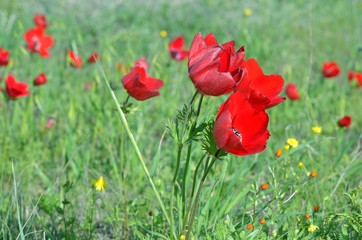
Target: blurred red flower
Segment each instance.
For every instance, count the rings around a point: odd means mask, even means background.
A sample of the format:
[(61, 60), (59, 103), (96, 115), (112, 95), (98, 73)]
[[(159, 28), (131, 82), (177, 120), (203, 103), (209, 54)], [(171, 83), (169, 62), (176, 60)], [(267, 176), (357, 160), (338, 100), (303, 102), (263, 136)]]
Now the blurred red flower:
[(355, 77), (357, 81), (357, 88), (361, 88), (362, 86), (362, 73), (358, 72), (356, 74), (355, 72)]
[(9, 62), (9, 51), (7, 51), (4, 49), (0, 47), (0, 66), (7, 66)]
[(286, 86), (285, 91), (285, 92), (288, 98), (293, 101), (296, 100), (297, 100), (301, 97), (300, 96), (298, 89), (296, 85), (292, 83), (290, 83)]
[(37, 86), (45, 84), (47, 81), (46, 75), (43, 73), (39, 74), (34, 80), (34, 85), (38, 85)]
[(46, 16), (44, 15), (39, 14), (35, 14), (34, 17), (34, 22), (37, 26), (45, 28), (48, 26)]
[(355, 76), (354, 72), (351, 70), (349, 70), (347, 74), (348, 80), (350, 83), (352, 81)]
[(28, 30), (24, 35), (24, 39), (26, 40), (28, 49), (29, 51), (38, 53), (43, 57), (49, 57), (49, 48), (50, 48), (54, 45), (54, 41), (52, 36), (49, 36), (45, 34), (45, 29), (42, 27), (37, 26), (37, 27)]
[(237, 90), (242, 92), (247, 98), (251, 104), (259, 105), (266, 109), (277, 105), (286, 100), (285, 98), (277, 95), (283, 90), (284, 80), (280, 75), (265, 75), (260, 67), (258, 63), (255, 59), (251, 58), (243, 62), (242, 66), (245, 68), (245, 73), (241, 82)]
[(352, 120), (352, 118), (351, 117), (346, 115), (347, 116), (345, 116), (338, 121), (338, 126), (340, 127), (344, 127), (349, 128), (351, 124)]
[(49, 129), (53, 126), (55, 122), (54, 118), (50, 118), (52, 117), (48, 118), (47, 122), (45, 127), (48, 129)]
[(267, 128), (269, 119), (267, 114), (263, 110), (259, 110), (253, 107), (241, 92), (237, 92), (230, 95), (230, 96), (221, 106), (217, 115), (213, 133), (218, 148), (230, 153), (240, 156), (254, 154), (262, 151), (266, 148), (267, 140), (270, 135)]
[(169, 45), (169, 49), (171, 57), (177, 61), (181, 61), (187, 58), (189, 53), (189, 50), (185, 50), (184, 47), (184, 38), (183, 36), (179, 36), (174, 39), (170, 41)]
[(229, 93), (235, 90), (242, 78), (243, 74), (242, 64), (244, 60), (244, 46), (235, 52), (234, 41), (231, 41), (220, 45), (212, 33), (208, 34), (204, 39), (200, 33), (197, 33), (193, 40), (189, 54), (188, 67), (190, 78), (198, 91), (205, 95), (216, 96)]
[(70, 50), (68, 52), (68, 60), (71, 66), (75, 67), (76, 68), (81, 68), (82, 66), (82, 58), (77, 55), (74, 51)]
[(152, 97), (160, 95), (158, 89), (163, 86), (163, 84), (162, 80), (156, 79), (149, 76), (144, 68), (137, 66), (136, 66), (132, 68), (131, 72), (126, 75), (122, 78), (122, 83), (125, 88), (130, 96), (131, 96), (137, 100), (142, 101)]
[(329, 62), (323, 62), (322, 73), (325, 78), (330, 78), (338, 76), (340, 72), (340, 69), (337, 63), (333, 61)]
[(28, 86), (26, 83), (22, 82), (17, 82), (17, 79), (16, 81), (15, 77), (10, 74), (9, 74), (6, 79), (5, 81), (6, 87), (6, 91), (9, 97), (13, 99), (29, 95)]
[(88, 59), (88, 62), (91, 63), (95, 63), (97, 59), (99, 62), (100, 58), (100, 57), (98, 53), (97, 52), (93, 52)]

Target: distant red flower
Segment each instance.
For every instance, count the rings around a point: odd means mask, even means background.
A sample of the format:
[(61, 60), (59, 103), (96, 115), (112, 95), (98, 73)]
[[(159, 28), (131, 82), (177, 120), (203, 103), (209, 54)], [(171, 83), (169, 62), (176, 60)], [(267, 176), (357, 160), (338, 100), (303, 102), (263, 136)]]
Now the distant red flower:
[(133, 68), (139, 67), (143, 68), (147, 71), (149, 67), (149, 63), (148, 65), (146, 57), (143, 57), (139, 59), (134, 62), (134, 64)]
[(352, 120), (352, 118), (351, 117), (346, 115), (347, 116), (345, 116), (338, 121), (338, 126), (340, 127), (344, 127), (349, 128), (351, 124)]
[(189, 53), (189, 50), (185, 50), (184, 47), (184, 38), (183, 36), (179, 36), (174, 39), (170, 41), (169, 45), (169, 49), (171, 57), (177, 61), (181, 61), (187, 58)]
[(262, 151), (266, 148), (267, 140), (270, 135), (267, 128), (269, 119), (267, 114), (263, 111), (253, 108), (253, 107), (241, 92), (237, 92), (230, 95), (226, 102), (222, 104), (217, 115), (213, 131), (213, 135), (218, 148), (230, 153), (240, 156), (254, 154)]
[(356, 74), (355, 72), (355, 77), (357, 81), (357, 88), (361, 88), (362, 86), (362, 73), (358, 72)]
[(147, 74), (146, 70), (144, 68), (136, 66), (137, 67), (132, 68), (131, 72), (126, 75), (122, 78), (122, 83), (125, 88), (129, 94), (130, 95), (134, 98), (140, 101), (142, 101), (152, 97), (160, 95), (158, 89), (162, 87), (163, 86), (163, 82), (161, 80), (153, 78)]
[(285, 92), (289, 99), (293, 101), (296, 100), (297, 100), (301, 97), (300, 96), (298, 89), (296, 85), (292, 83), (289, 83), (286, 87)]
[(39, 14), (35, 14), (34, 17), (34, 22), (37, 26), (45, 28), (48, 26), (46, 16), (44, 15)]
[(250, 103), (261, 106), (266, 109), (277, 105), (286, 100), (285, 98), (277, 95), (283, 90), (284, 80), (280, 75), (265, 75), (260, 67), (258, 63), (255, 59), (251, 58), (243, 62), (242, 66), (245, 68), (245, 74), (241, 83), (239, 86), (238, 91), (241, 91), (248, 99)]
[(337, 63), (332, 61), (333, 62), (323, 62), (322, 73), (324, 77), (329, 78), (335, 77), (339, 75), (340, 71), (340, 69)]
[(50, 48), (54, 45), (54, 41), (52, 36), (49, 36), (45, 34), (45, 29), (42, 27), (37, 26), (37, 27), (28, 30), (24, 35), (24, 39), (26, 40), (28, 49), (29, 51), (38, 53), (43, 57), (49, 57), (49, 48)]
[(98, 53), (97, 52), (93, 52), (88, 59), (88, 62), (91, 63), (95, 63), (97, 59), (99, 62), (100, 58), (100, 57)]
[(4, 49), (0, 47), (0, 66), (7, 66), (9, 62), (9, 51), (7, 51)]
[(46, 75), (43, 73), (39, 74), (34, 80), (34, 85), (38, 85), (37, 86), (45, 84), (47, 81)]
[(13, 99), (29, 95), (28, 86), (26, 83), (22, 82), (17, 82), (14, 76), (13, 76), (9, 74), (6, 79), (5, 81), (6, 87), (6, 91), (9, 97)]
[(243, 73), (242, 64), (244, 60), (244, 47), (242, 47), (237, 51), (235, 51), (234, 40), (220, 45), (212, 33), (208, 34), (204, 39), (200, 33), (197, 33), (194, 38), (190, 48), (188, 64), (189, 76), (198, 91), (206, 95), (217, 96), (229, 93), (236, 90), (237, 86), (242, 79)]
[(77, 55), (76, 54), (74, 51), (70, 50), (68, 52), (68, 60), (71, 66), (75, 67), (76, 68), (81, 68), (82, 66), (82, 58)]
[(349, 70), (347, 75), (349, 83), (350, 82), (351, 82), (355, 76), (354, 72), (351, 70)]

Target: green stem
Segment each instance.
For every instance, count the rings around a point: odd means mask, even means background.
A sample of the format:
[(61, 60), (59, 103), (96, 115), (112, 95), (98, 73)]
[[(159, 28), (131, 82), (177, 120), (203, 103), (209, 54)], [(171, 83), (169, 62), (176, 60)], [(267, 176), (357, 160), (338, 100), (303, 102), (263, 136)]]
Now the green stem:
[(188, 221), (188, 229), (186, 237), (186, 240), (189, 240), (192, 229), (192, 228), (196, 214), (197, 209), (201, 192), (203, 185), (209, 172), (214, 164), (218, 159), (218, 156), (221, 150), (219, 149), (218, 149), (213, 157), (213, 158), (210, 164), (209, 165), (209, 161), (206, 162), (204, 170), (204, 173), (201, 180), (200, 181), (197, 193), (194, 201), (193, 202), (191, 209), (191, 213), (190, 217)]
[(127, 105), (129, 100), (131, 96), (130, 97), (129, 93), (126, 99), (123, 104), (124, 107)]
[(183, 145), (181, 144), (179, 144), (178, 147), (176, 163), (176, 167), (173, 178), (171, 187), (171, 191), (170, 208), (170, 217), (171, 222), (170, 224), (170, 228), (173, 229), (173, 211), (174, 195), (174, 191), (176, 187), (175, 185), (177, 178), (179, 170), (181, 156)]
[[(97, 60), (97, 64), (102, 76), (103, 81), (115, 104), (123, 125), (135, 151), (138, 159), (150, 184), (152, 188), (161, 207), (163, 213), (165, 217), (168, 224), (171, 225), (171, 222), (168, 214), (158, 191), (151, 177), (147, 167), (144, 161), (141, 153), (136, 142), (132, 133), (128, 125), (128, 123), (115, 95), (108, 81), (104, 71), (102, 67), (98, 61)], [(172, 228), (170, 229), (175, 239), (176, 239), (176, 235)]]
[[(188, 147), (186, 161), (183, 174), (182, 185), (182, 204), (183, 202), (182, 209), (182, 218), (186, 217), (185, 216), (186, 202), (186, 182), (189, 164), (191, 156), (192, 144), (192, 142), (191, 142)], [(197, 125), (197, 121), (201, 111), (201, 108), (204, 95), (202, 94), (199, 101), (198, 106), (198, 108), (196, 113), (195, 124), (195, 128)], [(191, 105), (194, 100), (198, 92), (196, 92), (193, 97), (190, 103)]]

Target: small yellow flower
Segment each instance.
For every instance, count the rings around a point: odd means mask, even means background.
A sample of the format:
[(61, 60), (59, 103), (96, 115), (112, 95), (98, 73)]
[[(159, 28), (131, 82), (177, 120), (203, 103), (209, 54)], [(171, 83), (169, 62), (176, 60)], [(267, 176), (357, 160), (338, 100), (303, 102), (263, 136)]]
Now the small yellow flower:
[(308, 232), (312, 233), (318, 229), (319, 227), (315, 225), (311, 224), (308, 228)]
[(106, 186), (106, 184), (102, 176), (101, 176), (94, 182), (94, 186), (97, 192), (98, 191), (102, 191), (100, 190), (104, 191)]
[(288, 143), (291, 147), (296, 148), (298, 145), (298, 141), (294, 138), (288, 138), (287, 141), (287, 145)]
[(249, 8), (245, 8), (243, 11), (244, 15), (246, 16), (250, 16), (252, 14), (252, 10)]
[(312, 131), (316, 134), (320, 134), (322, 132), (322, 128), (320, 126), (316, 125), (317, 126), (312, 127)]
[(302, 168), (304, 166), (303, 162), (299, 162), (298, 165), (298, 167)]
[(286, 144), (284, 147), (284, 150), (288, 151), (290, 149), (290, 145)]
[(184, 235), (180, 235), (180, 236), (179, 240), (185, 240), (186, 238), (186, 236)]
[(167, 37), (168, 34), (167, 31), (163, 30), (160, 31), (160, 36), (163, 38)]

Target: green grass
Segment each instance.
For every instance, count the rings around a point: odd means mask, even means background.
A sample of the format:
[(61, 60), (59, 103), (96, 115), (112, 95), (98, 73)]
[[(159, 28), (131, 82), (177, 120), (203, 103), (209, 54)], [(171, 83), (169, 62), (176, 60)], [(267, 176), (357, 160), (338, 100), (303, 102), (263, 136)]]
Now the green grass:
[[(0, 182), (0, 239), (123, 239), (126, 235), (126, 222), (129, 227), (129, 239), (168, 239), (172, 236), (154, 192), (149, 184), (105, 85), (97, 65), (84, 64), (83, 69), (73, 69), (66, 64), (66, 50), (75, 49), (85, 61), (94, 49), (102, 56), (101, 64), (120, 103), (128, 96), (121, 83), (122, 74), (116, 67), (119, 62), (130, 69), (135, 60), (145, 55), (150, 65), (149, 74), (164, 81), (160, 96), (143, 102), (131, 101), (139, 110), (126, 116), (128, 123), (169, 214), (172, 179), (176, 164), (177, 145), (167, 132), (166, 126), (196, 91), (188, 76), (187, 62), (176, 62), (171, 59), (167, 48), (169, 40), (179, 35), (184, 35), (188, 48), (196, 32), (213, 33), (220, 43), (234, 39), (237, 47), (245, 44), (247, 58), (256, 58), (265, 72), (281, 74), (286, 82), (295, 82), (301, 91), (301, 101), (288, 101), (268, 111), (270, 118), (269, 129), (272, 135), (264, 152), (256, 155), (241, 157), (229, 155), (215, 165), (206, 181), (192, 233), (196, 239), (319, 239), (358, 239), (362, 236), (361, 221), (361, 176), (362, 166), (361, 147), (362, 105), (361, 90), (347, 84), (347, 70), (362, 71), (362, 26), (362, 1), (217, 1), (130, 1), (16, 1), (6, 0), (0, 2), (0, 46), (11, 51), (12, 64), (0, 71), (3, 80), (10, 72), (19, 80), (32, 84), (33, 78), (43, 71), (48, 75), (48, 84), (37, 88), (30, 85), (30, 96), (7, 102), (5, 94), (0, 95)], [(24, 32), (34, 25), (32, 19), (35, 12), (45, 13), (50, 25), (46, 32), (56, 39), (49, 60), (27, 52), (23, 38)], [(204, 98), (200, 119), (213, 119), (220, 105), (228, 96)], [(322, 61), (336, 60), (343, 72), (337, 78), (326, 80), (321, 77)], [(300, 145), (278, 158), (274, 158), (275, 150), (283, 148), (288, 137), (298, 138)], [(181, 235), (180, 198), (176, 196), (174, 206), (174, 230), (177, 236)], [(199, 143), (193, 143), (190, 167), (193, 171), (203, 153)], [(95, 192), (92, 181), (102, 175), (108, 184), (104, 192)], [(353, 118), (350, 129), (339, 129), (336, 123), (345, 113)], [(310, 129), (317, 124), (323, 127), (323, 134), (315, 135)], [(55, 124), (50, 130), (44, 128), (48, 117), (55, 118)], [(266, 181), (271, 185), (266, 191), (258, 192), (258, 187)], [(320, 227), (313, 235), (307, 231), (311, 223)], [(242, 14), (245, 8), (252, 8), (253, 14), (247, 17)], [(308, 178), (307, 172), (318, 171), (317, 178)], [(181, 170), (186, 157), (186, 146), (182, 153)], [(262, 216), (268, 220), (263, 226), (257, 222)], [(313, 205), (319, 205), (321, 210), (313, 215)], [(245, 229), (248, 223), (254, 223), (254, 231)], [(160, 37), (160, 30), (167, 30), (167, 38)], [(84, 91), (87, 82), (93, 83), (90, 91)], [(151, 209), (156, 214), (152, 217), (148, 215)], [(187, 176), (189, 188), (192, 175)], [(64, 198), (69, 201), (64, 210)], [(306, 213), (311, 215), (310, 219), (303, 218)], [(298, 167), (298, 162), (303, 162), (303, 168)], [(72, 182), (71, 188), (63, 185)]]

